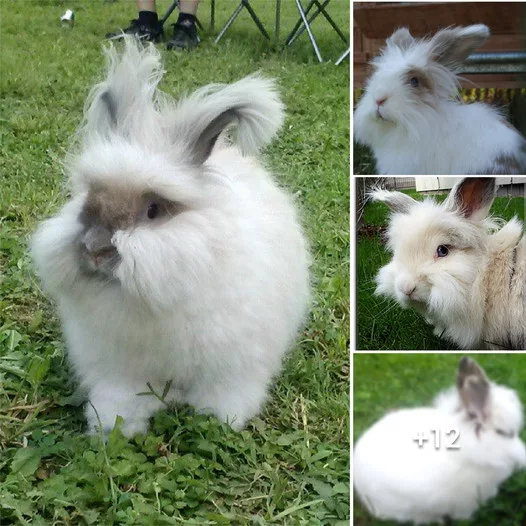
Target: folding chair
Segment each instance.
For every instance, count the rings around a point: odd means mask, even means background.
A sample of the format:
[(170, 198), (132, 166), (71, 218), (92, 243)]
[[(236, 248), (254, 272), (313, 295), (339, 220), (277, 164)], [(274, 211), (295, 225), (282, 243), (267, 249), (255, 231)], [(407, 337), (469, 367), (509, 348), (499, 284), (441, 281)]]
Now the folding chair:
[(259, 19), (249, 1), (250, 0), (242, 0), (228, 20), (225, 25), (221, 30), (214, 43), (218, 43), (235, 20), (239, 15), (243, 9), (246, 9), (250, 15), (252, 19), (264, 37), (270, 40), (270, 37), (263, 25), (260, 19)]
[[(324, 0), (322, 4), (319, 0), (311, 0), (306, 10), (304, 9), (301, 0), (296, 0), (296, 4), (300, 15), (300, 18), (287, 38), (285, 43), (289, 46), (305, 31), (307, 31), (309, 38), (319, 62), (323, 62), (323, 61), (317, 42), (311, 29), (310, 24), (317, 18), (319, 14), (322, 14), (341, 39), (348, 45), (348, 42), (345, 36), (337, 25), (327, 12), (325, 9), (331, 0)], [(310, 18), (307, 18), (313, 6), (316, 8)], [(340, 57), (343, 60), (350, 52), (350, 50)]]

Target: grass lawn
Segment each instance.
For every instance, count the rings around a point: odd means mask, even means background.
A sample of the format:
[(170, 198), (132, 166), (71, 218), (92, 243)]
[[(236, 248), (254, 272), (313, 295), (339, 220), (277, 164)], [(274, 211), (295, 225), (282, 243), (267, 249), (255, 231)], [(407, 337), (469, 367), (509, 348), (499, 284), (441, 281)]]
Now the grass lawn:
[[(390, 410), (400, 408), (419, 407), (429, 405), (437, 393), (454, 385), (458, 361), (462, 355), (458, 354), (354, 354), (354, 440), (359, 439), (363, 432)], [(497, 496), (478, 511), (471, 521), (456, 521), (455, 526), (523, 526), (526, 522), (526, 471), (518, 472), (502, 486)], [(505, 385), (516, 390), (523, 404), (526, 404), (526, 354), (482, 354), (471, 356), (484, 368), (490, 379), (496, 383)], [(393, 526), (400, 523), (372, 519), (356, 499), (354, 505), (354, 526)], [(522, 431), (521, 438), (526, 440), (526, 431)]]
[[(379, 269), (390, 261), (392, 255), (386, 251), (382, 237), (382, 228), (388, 225), (389, 208), (383, 203), (370, 203), (365, 206), (364, 219), (364, 227), (358, 232), (357, 239), (357, 349), (366, 350), (432, 350), (457, 349), (453, 344), (435, 337), (431, 326), (426, 324), (424, 318), (412, 310), (404, 310), (392, 300), (374, 295), (376, 285), (374, 279)], [(496, 197), (490, 212), (495, 216), (510, 219), (516, 215), (524, 221), (524, 198)], [(422, 195), (414, 191), (406, 191), (414, 198), (423, 199)], [(447, 193), (436, 197), (440, 201), (445, 200)]]
[[(231, 82), (258, 70), (277, 79), (289, 114), (283, 130), (263, 156), (282, 184), (296, 195), (312, 250), (314, 294), (309, 322), (292, 352), (262, 414), (252, 420), (246, 430), (238, 434), (210, 417), (195, 416), (183, 408), (157, 413), (149, 435), (126, 441), (116, 429), (105, 446), (99, 438), (83, 435), (84, 418), (76, 396), (54, 307), (44, 298), (35, 279), (26, 246), (38, 222), (56, 212), (67, 198), (61, 161), (81, 120), (84, 101), (92, 85), (101, 79), (104, 60), (100, 49), (106, 32), (127, 26), (135, 15), (135, 2), (2, 1), (0, 29), (0, 316), (0, 523), (44, 525), (293, 524), (349, 524), (349, 358), (348, 353), (349, 269), (349, 66), (319, 65), (305, 35), (284, 51), (276, 42), (266, 43), (244, 10), (219, 45), (213, 45), (213, 35), (203, 33), (200, 47), (189, 55), (163, 51), (166, 73), (160, 88), (176, 96), (211, 82)], [(321, 16), (313, 25), (323, 56), (334, 61), (346, 47)], [(282, 2), (281, 42), (298, 18), (294, 2)], [(267, 0), (251, 0), (269, 31), (274, 26), (274, 3)], [(349, 3), (333, 1), (328, 10), (348, 35)], [(216, 1), (216, 34), (238, 4), (237, 0)], [(76, 11), (74, 29), (60, 28), (59, 18), (68, 7)], [(209, 1), (203, 1), (198, 14), (206, 28), (209, 22)], [(170, 2), (159, 1), (159, 12), (164, 13)]]

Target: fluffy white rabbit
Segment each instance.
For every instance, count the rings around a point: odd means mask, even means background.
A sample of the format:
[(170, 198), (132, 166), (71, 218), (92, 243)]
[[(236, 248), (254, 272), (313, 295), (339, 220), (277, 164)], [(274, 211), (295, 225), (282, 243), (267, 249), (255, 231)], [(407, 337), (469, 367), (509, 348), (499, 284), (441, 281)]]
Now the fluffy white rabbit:
[(464, 349), (525, 349), (526, 335), (526, 239), (523, 235), (521, 222), (515, 217), (498, 231), (497, 223), (487, 218), (495, 193), (495, 178), (465, 178), (456, 185), (442, 205), (429, 198), (419, 202), (404, 193), (379, 190), (371, 192), (372, 199), (385, 202), (393, 211), (389, 224), (387, 248), (393, 253), (392, 261), (378, 271), (376, 293), (395, 299), (403, 308), (413, 308), (425, 316), (427, 322), (433, 324), (435, 335), (444, 337)]
[(519, 132), (495, 109), (483, 103), (464, 104), (458, 94), (458, 79), (455, 73), (463, 61), (489, 38), (490, 30), (484, 25), (477, 25), (443, 29), (429, 39), (414, 40), (407, 28), (398, 29), (388, 40), (384, 51), (373, 60), (374, 72), (367, 82), (366, 90), (354, 113), (354, 136), (357, 141), (372, 148), (380, 174), (460, 174), (518, 174), (526, 172), (526, 142)]
[[(283, 107), (272, 81), (254, 75), (228, 86), (209, 85), (176, 104), (156, 89), (163, 73), (159, 53), (152, 44), (144, 48), (129, 36), (122, 54), (109, 47), (107, 79), (94, 88), (86, 111), (86, 121), (81, 133), (81, 151), (70, 159), (72, 197), (57, 215), (41, 224), (32, 241), (32, 254), (45, 289), (57, 300), (72, 367), (89, 396), (86, 412), (90, 432), (96, 430), (99, 420), (105, 433), (113, 428), (117, 414), (124, 418), (123, 431), (127, 436), (146, 431), (149, 417), (163, 405), (155, 396), (136, 396), (150, 385), (159, 395), (170, 381), (166, 402), (187, 403), (199, 411), (209, 412), (239, 430), (262, 406), (272, 379), (279, 373), (284, 353), (291, 347), (306, 316), (309, 295), (308, 250), (293, 202), (255, 158), (243, 155), (253, 153), (271, 140), (283, 122)], [(220, 136), (226, 128), (235, 127), (237, 146), (228, 146)]]
[[(490, 382), (481, 368), (471, 359), (463, 357), (458, 368), (456, 387), (439, 394), (432, 406), (397, 410), (389, 413), (369, 428), (357, 442), (354, 451), (354, 486), (361, 501), (375, 517), (419, 524), (441, 522), (445, 519), (468, 519), (485, 502), (497, 494), (499, 485), (516, 470), (526, 468), (526, 447), (518, 436), (523, 424), (523, 409), (515, 390)], [(418, 436), (428, 440), (419, 443)]]

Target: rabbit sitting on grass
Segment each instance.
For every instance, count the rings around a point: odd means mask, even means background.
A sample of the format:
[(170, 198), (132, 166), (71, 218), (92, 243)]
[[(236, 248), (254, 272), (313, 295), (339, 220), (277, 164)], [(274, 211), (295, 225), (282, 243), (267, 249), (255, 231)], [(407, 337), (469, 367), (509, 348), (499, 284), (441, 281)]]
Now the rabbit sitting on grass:
[(376, 293), (395, 299), (403, 308), (413, 308), (425, 316), (427, 322), (433, 325), (435, 334), (444, 337), (464, 349), (525, 350), (526, 334), (526, 242), (519, 219), (514, 218), (499, 229), (496, 221), (487, 217), (495, 194), (495, 178), (465, 178), (452, 189), (447, 199), (441, 205), (431, 199), (417, 201), (406, 194), (377, 189), (370, 194), (373, 200), (384, 202), (394, 211), (389, 222), (387, 247), (393, 254), (392, 261), (378, 271)]
[[(149, 418), (163, 403), (154, 396), (136, 396), (149, 385), (158, 394), (170, 385), (165, 401), (189, 404), (199, 411), (209, 412), (239, 430), (260, 410), (272, 379), (279, 373), (284, 353), (291, 347), (306, 316), (309, 295), (308, 252), (294, 203), (255, 158), (250, 156), (271, 140), (283, 122), (283, 106), (272, 82), (254, 75), (228, 86), (211, 85), (176, 104), (156, 90), (163, 73), (159, 54), (153, 45), (143, 47), (128, 36), (122, 56), (110, 47), (107, 79), (94, 88), (82, 133), (81, 152), (71, 160), (71, 199), (56, 216), (43, 223), (33, 238), (32, 251), (37, 270), (46, 290), (57, 301), (72, 367), (90, 399), (85, 412), (91, 433), (100, 425), (107, 434), (120, 414), (125, 436), (146, 432)], [(229, 127), (235, 127), (237, 145), (230, 146), (219, 136)]]
[[(354, 484), (357, 495), (372, 515), (378, 518), (418, 524), (441, 523), (447, 518), (456, 520), (469, 519), (481, 505), (497, 494), (499, 486), (516, 470), (526, 469), (526, 446), (518, 435), (523, 425), (523, 408), (515, 390), (490, 382), (480, 366), (470, 358), (463, 357), (458, 368), (456, 386), (438, 395), (432, 406), (396, 410), (383, 417), (364, 433), (354, 447)], [(429, 440), (418, 442), (418, 436)]]

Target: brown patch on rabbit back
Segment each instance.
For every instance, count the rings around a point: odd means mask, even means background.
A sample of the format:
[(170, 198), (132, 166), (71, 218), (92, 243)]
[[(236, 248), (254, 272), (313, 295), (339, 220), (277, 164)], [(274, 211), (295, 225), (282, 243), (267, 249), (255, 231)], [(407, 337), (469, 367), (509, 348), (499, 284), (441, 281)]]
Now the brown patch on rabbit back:
[(526, 263), (524, 256), (526, 240), (523, 236), (518, 245), (493, 252), (489, 263), (485, 271), (483, 287), (486, 291), (485, 308), (484, 340), (490, 349), (499, 350), (525, 350), (525, 337), (526, 333), (525, 318), (526, 313), (525, 298)]
[(522, 175), (521, 167), (518, 160), (515, 155), (511, 154), (502, 154), (496, 157), (491, 166), (484, 170), (479, 171), (475, 174), (471, 175)]

